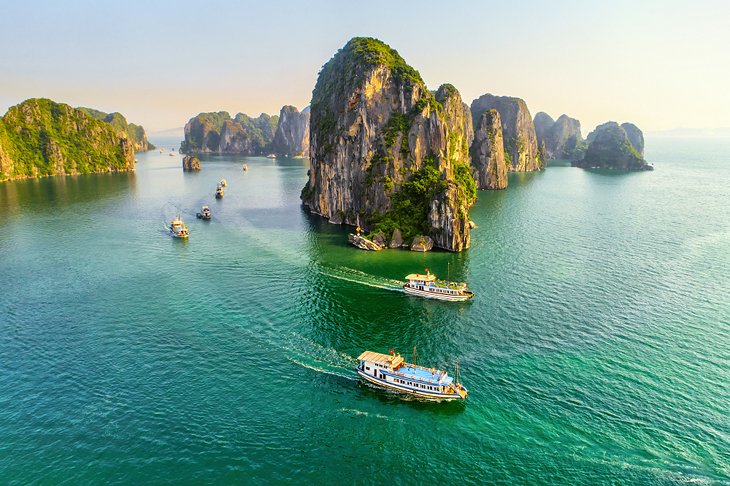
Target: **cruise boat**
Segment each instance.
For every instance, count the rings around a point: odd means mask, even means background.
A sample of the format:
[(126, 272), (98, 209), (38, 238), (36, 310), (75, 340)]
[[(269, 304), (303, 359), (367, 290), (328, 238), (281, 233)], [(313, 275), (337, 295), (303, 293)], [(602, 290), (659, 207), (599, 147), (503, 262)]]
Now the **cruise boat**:
[(188, 227), (184, 224), (179, 215), (170, 222), (169, 230), (171, 235), (176, 238), (182, 238), (184, 239), (189, 237)]
[(222, 199), (224, 196), (224, 192), (223, 188), (219, 183), (218, 185), (215, 194), (216, 199)]
[(221, 180), (219, 184), (223, 187), (226, 187), (227, 186), (227, 182), (225, 178), (224, 178), (222, 179)]
[(202, 206), (202, 207), (200, 212), (196, 213), (196, 216), (198, 219), (209, 220), (212, 218), (212, 214), (210, 208), (206, 205)]
[(404, 291), (409, 294), (422, 297), (448, 301), (465, 301), (472, 298), (474, 295), (472, 291), (468, 290), (466, 283), (437, 280), (435, 276), (426, 269), (426, 275), (418, 274), (418, 273), (407, 275), (406, 278), (409, 281), (403, 285)]
[(383, 388), (395, 390), (429, 400), (465, 400), (468, 395), (468, 390), (458, 382), (458, 362), (456, 379), (449, 376), (446, 371), (423, 367), (415, 364), (406, 363), (400, 354), (395, 354), (392, 349), (389, 355), (370, 351), (363, 352), (359, 357), (359, 363), (356, 369), (358, 374), (368, 381)]

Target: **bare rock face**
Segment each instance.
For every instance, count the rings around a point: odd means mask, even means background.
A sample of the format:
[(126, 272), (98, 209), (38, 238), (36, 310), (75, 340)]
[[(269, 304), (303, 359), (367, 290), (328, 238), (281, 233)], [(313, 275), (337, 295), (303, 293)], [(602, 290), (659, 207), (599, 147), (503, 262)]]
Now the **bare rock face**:
[(394, 229), (391, 237), (388, 243), (388, 247), (392, 249), (399, 248), (403, 246), (403, 240), (400, 229)]
[(287, 105), (281, 108), (277, 128), (275, 133), (272, 147), (272, 151), (277, 154), (289, 156), (293, 156), (308, 155), (309, 149), (309, 129), (310, 111), (309, 107), (305, 108), (301, 113), (295, 106)]
[(579, 121), (564, 114), (555, 121), (548, 115), (543, 112), (539, 112), (535, 117), (534, 123), (537, 137), (546, 160), (551, 160), (555, 159), (564, 160), (577, 160), (581, 159), (585, 150), (585, 146), (581, 132), (581, 126)]
[(353, 38), (321, 70), (312, 96), (310, 126), (310, 152), (311, 168), (308, 182), (302, 192), (303, 203), (313, 212), (334, 221), (355, 226), (358, 215), (372, 231), (391, 235), (398, 228), (407, 242), (417, 235), (433, 234), (438, 246), (455, 252), (469, 245), (468, 226), (462, 222), (475, 198), (474, 184), (468, 165), (468, 150), (472, 135), (468, 111), (456, 89), (450, 85), (444, 85), (434, 94), (429, 91), (417, 71), (408, 65), (397, 52), (378, 40), (370, 38)]
[(544, 166), (544, 161), (540, 152), (532, 118), (524, 100), (518, 98), (485, 94), (472, 102), (471, 109), (475, 127), (480, 122), (481, 114), (490, 109), (496, 109), (499, 113), (501, 119), (504, 142), (504, 149), (509, 168), (513, 171), (527, 171), (542, 170)]
[(505, 189), (508, 184), (507, 172), (508, 168), (505, 160), (503, 134), (500, 115), (496, 109), (489, 109), (483, 113), (475, 127), (474, 140), (471, 147), (471, 161), (476, 175), (477, 187), (481, 189)]
[(434, 245), (434, 241), (428, 236), (423, 235), (419, 235), (414, 238), (410, 248), (411, 251), (424, 252), (432, 250)]
[(183, 157), (182, 166), (184, 171), (201, 171), (201, 164), (199, 158), (196, 156), (187, 155)]
[[(653, 166), (648, 164), (632, 143), (625, 129), (616, 122), (608, 122), (598, 126), (587, 138), (590, 142), (583, 159), (572, 164), (576, 166), (586, 168), (632, 170), (653, 170)], [(630, 125), (636, 129), (643, 140), (643, 136), (637, 127)]]
[(621, 124), (621, 128), (623, 128), (627, 135), (630, 142), (636, 151), (643, 157), (644, 155), (644, 139), (642, 131), (635, 125), (631, 123), (626, 122)]

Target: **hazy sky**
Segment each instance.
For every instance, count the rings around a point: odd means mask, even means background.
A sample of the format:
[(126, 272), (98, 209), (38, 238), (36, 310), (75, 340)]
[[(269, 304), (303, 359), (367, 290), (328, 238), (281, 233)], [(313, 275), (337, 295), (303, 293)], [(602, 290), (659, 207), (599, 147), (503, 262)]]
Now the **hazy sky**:
[(513, 1), (435, 2), (425, 1), (216, 1), (57, 1), (1, 0), (0, 17), (0, 112), (29, 97), (46, 97), (69, 104), (122, 112), (129, 120), (142, 124), (151, 132), (180, 127), (201, 110), (275, 114), (283, 104), (308, 105), (319, 68), (353, 36), (375, 36), (391, 45), (420, 72), (431, 90), (446, 82), (454, 83), (467, 103), (485, 92), (525, 98), (532, 114), (544, 110), (555, 118), (564, 112), (581, 120), (584, 134), (605, 120), (632, 121), (646, 131), (688, 127), (730, 127), (730, 2), (718, 1)]

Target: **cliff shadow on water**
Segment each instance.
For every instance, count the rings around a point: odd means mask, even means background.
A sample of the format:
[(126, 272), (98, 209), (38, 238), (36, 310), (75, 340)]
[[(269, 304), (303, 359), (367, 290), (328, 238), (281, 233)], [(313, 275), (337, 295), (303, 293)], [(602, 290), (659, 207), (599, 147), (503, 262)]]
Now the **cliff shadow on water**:
[(57, 206), (64, 207), (75, 204), (93, 203), (97, 209), (103, 205), (105, 200), (109, 205), (116, 200), (123, 198), (127, 193), (134, 192), (136, 188), (136, 176), (134, 172), (72, 175), (61, 177), (44, 177), (36, 179), (26, 179), (4, 182), (0, 190), (0, 212), (5, 217), (30, 212), (45, 213)]

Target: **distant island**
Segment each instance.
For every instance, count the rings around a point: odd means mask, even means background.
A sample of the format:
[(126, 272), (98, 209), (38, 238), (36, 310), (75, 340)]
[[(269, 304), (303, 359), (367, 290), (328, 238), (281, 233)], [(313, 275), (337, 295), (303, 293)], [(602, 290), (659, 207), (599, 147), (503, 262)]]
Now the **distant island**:
[(272, 116), (262, 113), (256, 119), (239, 112), (233, 119), (226, 111), (214, 113), (201, 113), (189, 120), (184, 129), (185, 138), (181, 145), (181, 152), (187, 154), (216, 153), (220, 154), (265, 155), (272, 153), (279, 155), (294, 156), (308, 155), (309, 145), (309, 107), (300, 112), (295, 106), (287, 105), (281, 108), (280, 115)]
[(93, 117), (110, 124), (118, 131), (126, 133), (128, 137), (133, 143), (134, 152), (143, 152), (156, 149), (156, 147), (148, 141), (146, 133), (142, 126), (127, 122), (126, 118), (122, 114), (115, 112), (110, 114), (91, 108), (79, 107), (78, 109)]
[(600, 125), (587, 136), (588, 147), (582, 160), (572, 162), (574, 166), (585, 168), (631, 170), (653, 170), (653, 166), (644, 159), (644, 139), (642, 131), (632, 123), (619, 124), (612, 121)]
[(127, 132), (71, 106), (46, 99), (30, 99), (10, 108), (0, 121), (0, 180), (8, 180), (44, 176), (127, 171), (134, 170), (134, 145)]

